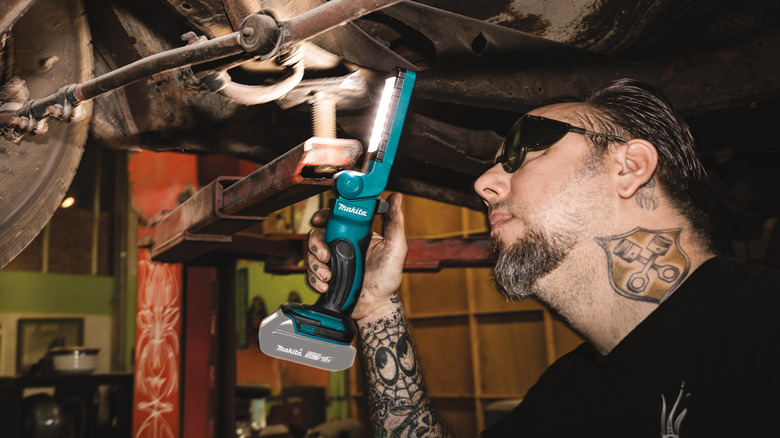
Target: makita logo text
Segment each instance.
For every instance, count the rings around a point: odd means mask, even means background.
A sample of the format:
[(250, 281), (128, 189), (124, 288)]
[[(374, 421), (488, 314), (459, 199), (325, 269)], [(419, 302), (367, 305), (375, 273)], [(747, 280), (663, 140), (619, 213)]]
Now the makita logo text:
[(278, 351), (292, 355), (299, 356), (303, 356), (303, 352), (302, 349), (287, 348), (280, 345), (277, 345), (277, 351)]
[(338, 204), (338, 208), (340, 211), (344, 211), (350, 213), (359, 215), (365, 217), (367, 217), (368, 213), (364, 210), (356, 207), (348, 207), (343, 204)]

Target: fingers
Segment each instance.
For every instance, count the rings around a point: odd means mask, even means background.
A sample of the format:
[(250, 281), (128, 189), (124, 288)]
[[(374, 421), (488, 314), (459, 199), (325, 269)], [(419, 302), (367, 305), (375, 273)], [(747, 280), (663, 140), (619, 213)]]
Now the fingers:
[[(322, 279), (317, 275), (320, 274), (320, 275), (326, 270), (322, 269), (318, 270), (316, 265), (311, 265), (307, 272), (308, 277), (308, 281), (311, 287), (317, 291), (323, 293), (327, 292), (328, 288), (327, 280)], [(329, 272), (328, 277), (329, 279)]]
[(308, 268), (307, 273), (308, 280), (311, 287), (320, 292), (326, 292), (328, 288), (327, 282), (331, 279), (331, 274), (327, 264), (330, 259), (330, 252), (328, 247), (324, 240), (324, 230), (320, 229), (316, 229), (310, 232), (308, 242), (307, 264)]
[(308, 251), (310, 259), (309, 261), (319, 261), (326, 265), (330, 260), (330, 251), (328, 246), (324, 239), (325, 231), (324, 229), (315, 229), (309, 233), (307, 245), (308, 245)]

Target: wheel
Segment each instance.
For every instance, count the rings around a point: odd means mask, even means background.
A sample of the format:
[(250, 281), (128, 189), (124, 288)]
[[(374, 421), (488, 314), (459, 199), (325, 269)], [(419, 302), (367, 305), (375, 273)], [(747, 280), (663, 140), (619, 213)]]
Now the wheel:
[[(48, 133), (37, 136), (27, 135), (17, 144), (0, 137), (0, 269), (13, 259), (35, 238), (47, 223), (62, 200), (76, 172), (87, 137), (92, 104), (85, 103), (86, 118), (76, 123), (67, 124), (56, 120), (50, 120)], [(0, 67), (3, 83), (15, 76), (25, 80), (32, 99), (44, 97), (55, 92), (64, 85), (83, 82), (92, 78), (93, 56), (89, 29), (83, 6), (79, 0), (37, 0), (13, 26), (11, 30), (2, 35), (3, 43), (0, 47)]]

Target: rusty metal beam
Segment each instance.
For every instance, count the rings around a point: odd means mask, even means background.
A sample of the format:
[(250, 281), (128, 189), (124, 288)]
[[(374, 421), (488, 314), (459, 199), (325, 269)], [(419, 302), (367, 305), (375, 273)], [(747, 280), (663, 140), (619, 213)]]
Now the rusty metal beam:
[[(244, 178), (220, 177), (204, 187), (172, 211), (162, 214), (152, 225), (151, 255), (153, 260), (165, 262), (183, 262), (192, 260), (232, 241), (231, 235), (249, 226), (260, 222), (270, 213), (329, 189), (332, 184), (331, 174), (337, 170), (354, 168), (363, 148), (357, 140), (340, 140), (331, 142), (310, 142), (300, 145)], [(331, 173), (322, 175), (314, 173), (317, 168), (328, 168)]]
[(448, 267), (488, 267), (493, 265), (489, 242), (487, 238), (453, 238), (449, 239), (407, 239), (408, 251), (404, 271), (433, 271)]
[[(489, 240), (481, 238), (450, 238), (446, 239), (407, 239), (408, 250), (403, 272), (437, 271), (443, 268), (456, 267), (488, 267), (493, 265), (490, 251)], [(275, 274), (304, 273), (308, 267), (300, 263), (306, 253), (305, 244), (305, 234), (301, 237), (295, 237), (290, 242), (300, 242), (300, 248), (297, 253), (302, 258), (296, 259), (295, 253), (288, 254), (284, 257), (260, 257), (266, 261), (265, 270)], [(278, 237), (276, 242), (270, 240), (264, 244), (258, 245), (258, 249), (278, 248)], [(276, 245), (270, 245), (272, 241)]]
[[(332, 181), (330, 176), (339, 170), (353, 168), (362, 153), (362, 146), (359, 141), (348, 139), (317, 139), (296, 147), (224, 191), (224, 213), (232, 215), (254, 215), (263, 216), (330, 188)], [(326, 177), (312, 177), (317, 170), (327, 170)], [(312, 191), (312, 185), (321, 186)]]
[[(225, 259), (236, 259), (261, 260), (265, 262), (265, 271), (275, 274), (293, 274), (306, 272), (305, 261), (307, 234), (274, 234), (258, 235), (237, 233), (229, 244), (217, 248), (212, 252), (194, 262), (198, 264), (210, 265)], [(407, 239), (408, 251), (404, 268), (404, 272), (435, 271), (451, 267), (488, 267), (493, 265), (489, 244), (487, 238), (448, 238), (446, 239)]]
[(197, 258), (190, 260), (187, 264), (210, 266), (218, 265), (226, 260), (234, 260), (238, 259), (264, 261), (266, 266), (266, 271), (276, 274), (290, 274), (303, 273), (307, 269), (302, 265), (306, 252), (305, 245), (307, 234), (258, 234), (239, 232), (233, 235), (230, 243), (216, 247), (211, 251)]

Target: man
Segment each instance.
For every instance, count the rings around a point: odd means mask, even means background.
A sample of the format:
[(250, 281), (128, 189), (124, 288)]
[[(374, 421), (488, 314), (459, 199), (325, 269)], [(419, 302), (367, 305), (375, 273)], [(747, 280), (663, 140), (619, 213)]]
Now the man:
[[(488, 208), (491, 234), (498, 256), (493, 276), (497, 287), (508, 299), (517, 300), (533, 296), (550, 307), (588, 341), (552, 365), (508, 417), (483, 432), (483, 436), (737, 437), (780, 436), (776, 415), (780, 414), (780, 323), (775, 315), (780, 303), (780, 277), (774, 273), (737, 264), (712, 252), (707, 233), (707, 221), (691, 195), (705, 176), (687, 126), (658, 89), (630, 80), (619, 80), (591, 95), (585, 102), (558, 104), (536, 109), (520, 119), (507, 136), (494, 165), (475, 182), (475, 189)], [(372, 421), (377, 435), (404, 436), (449, 436), (426, 395), (401, 304), (397, 296), (406, 249), (399, 195), (394, 195), (385, 223), (384, 237), (375, 236), (367, 256), (365, 283), (353, 316), (358, 326), (365, 360)], [(331, 274), (325, 265), (330, 255), (318, 229), (310, 237), (309, 276), (313, 289), (325, 291)], [(322, 225), (325, 216), (318, 213), (313, 222)]]

